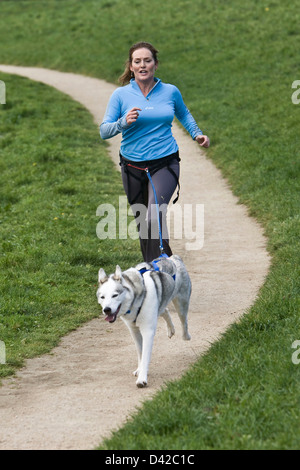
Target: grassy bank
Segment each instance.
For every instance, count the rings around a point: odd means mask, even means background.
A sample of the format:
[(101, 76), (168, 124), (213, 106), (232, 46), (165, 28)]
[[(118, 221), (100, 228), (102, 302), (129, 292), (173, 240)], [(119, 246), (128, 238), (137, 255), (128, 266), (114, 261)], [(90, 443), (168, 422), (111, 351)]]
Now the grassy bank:
[[(113, 269), (116, 247), (111, 240), (101, 241), (96, 237), (96, 227), (99, 219), (96, 215), (97, 206), (108, 201), (118, 207), (118, 195), (122, 189), (112, 164), (106, 153), (105, 146), (100, 143), (92, 118), (88, 112), (65, 96), (48, 87), (23, 79), (0, 74), (0, 79), (4, 80), (8, 91), (7, 104), (0, 109), (1, 126), (0, 137), (1, 158), (0, 227), (0, 339), (5, 342), (7, 359), (6, 364), (0, 366), (0, 377), (9, 374), (22, 364), (25, 358), (48, 351), (56, 344), (60, 337), (89, 319), (99, 314), (95, 293), (97, 281), (97, 271), (101, 265), (108, 265)], [(120, 257), (125, 265), (137, 260), (135, 244), (129, 241)], [(113, 185), (109, 183), (111, 178), (115, 181)]]
[[(295, 0), (285, 6), (278, 0), (266, 3), (253, 0), (223, 2), (219, 0), (211, 2), (187, 0), (143, 3), (138, 0), (84, 1), (67, 0), (46, 2), (25, 1), (0, 3), (1, 62), (41, 66), (82, 73), (115, 81), (122, 70), (128, 48), (133, 42), (143, 39), (153, 42), (160, 51), (160, 66), (157, 74), (164, 80), (178, 85), (187, 103), (203, 130), (211, 137), (212, 145), (208, 154), (227, 178), (234, 192), (263, 225), (269, 241), (268, 247), (273, 257), (272, 269), (256, 303), (239, 324), (232, 326), (224, 336), (180, 381), (170, 385), (142, 408), (135, 419), (102, 445), (106, 448), (116, 449), (279, 448), (299, 448), (299, 392), (300, 366), (292, 362), (292, 343), (299, 338), (299, 142), (300, 106), (292, 103), (292, 83), (299, 78), (297, 54), (299, 38), (299, 12)], [(98, 141), (97, 130), (78, 106), (68, 102), (75, 120), (83, 119), (76, 134), (69, 126), (67, 116), (61, 121), (59, 139), (50, 143), (42, 138), (44, 130), (33, 125), (25, 132), (30, 155), (36, 156), (31, 163), (30, 175), (40, 166), (33, 166), (43, 146), (51, 145), (53, 153), (70, 149), (91, 157), (93, 178), (102, 171), (103, 166), (95, 166), (100, 151), (106, 166), (105, 150)], [(85, 248), (93, 259), (66, 271), (64, 292), (67, 297), (76, 269), (81, 269), (86, 283), (90, 284), (96, 264), (93, 257), (99, 248), (94, 232), (95, 222), (91, 220), (91, 233), (84, 224)], [(23, 109), (42, 106), (35, 96), (30, 96), (12, 107), (1, 107), (1, 127), (3, 111), (13, 113), (17, 105)], [(23, 202), (19, 192), (7, 189), (2, 193), (10, 198), (4, 205), (10, 211)], [(82, 185), (81, 178), (87, 171), (87, 164), (81, 164), (76, 196), (82, 201), (90, 185)], [(25, 153), (25, 147), (18, 148), (19, 140), (15, 139), (17, 122), (11, 122), (9, 146), (14, 146), (16, 155)], [(48, 258), (40, 269), (40, 282), (44, 279), (45, 268), (58, 255), (54, 242), (49, 244)], [(74, 305), (74, 311), (94, 314), (93, 298)], [(79, 243), (76, 223), (73, 229), (65, 225), (64, 236), (68, 243)], [(108, 264), (113, 260), (113, 245), (106, 245), (104, 261)], [(30, 251), (24, 240), (23, 265), (31, 263)], [(99, 201), (88, 198), (81, 207), (92, 207), (92, 217)], [(36, 229), (38, 251), (45, 228), (39, 225)], [(58, 213), (49, 206), (47, 214), (54, 218), (66, 210), (57, 205)], [(1, 164), (7, 166), (9, 150), (1, 148)], [(7, 263), (1, 276), (16, 276), (15, 271)], [(48, 191), (44, 176), (39, 176), (40, 194)], [(16, 179), (25, 179), (23, 167), (18, 167)], [(50, 123), (60, 119), (61, 103)], [(28, 303), (33, 290), (21, 291)], [(5, 253), (11, 253), (12, 245), (5, 240)], [(22, 213), (21, 209), (14, 223), (19, 226)], [(35, 293), (36, 312), (42, 311)], [(21, 303), (16, 295), (13, 301), (16, 309)], [(44, 323), (46, 330), (53, 320), (45, 318)], [(111, 189), (111, 199), (118, 193), (115, 187)], [(73, 188), (75, 175), (71, 175), (69, 185)], [(33, 122), (34, 116), (27, 116), (28, 125)], [(134, 244), (131, 260), (136, 256)]]

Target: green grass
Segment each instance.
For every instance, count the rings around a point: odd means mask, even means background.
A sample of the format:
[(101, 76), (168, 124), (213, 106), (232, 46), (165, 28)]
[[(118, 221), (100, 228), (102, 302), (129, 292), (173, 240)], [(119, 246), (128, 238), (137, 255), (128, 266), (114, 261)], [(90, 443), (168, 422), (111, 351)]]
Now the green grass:
[[(273, 259), (271, 271), (253, 308), (216, 343), (180, 381), (170, 384), (151, 401), (143, 406), (136, 416), (101, 446), (108, 449), (264, 449), (299, 449), (299, 398), (300, 366), (292, 363), (292, 342), (299, 339), (299, 227), (299, 140), (300, 106), (291, 102), (293, 80), (300, 79), (298, 61), (300, 13), (295, 0), (285, 5), (278, 0), (212, 1), (197, 0), (163, 1), (118, 0), (102, 1), (54, 0), (49, 2), (23, 1), (1, 2), (0, 13), (1, 37), (0, 62), (40, 66), (87, 74), (115, 82), (122, 71), (129, 46), (137, 40), (150, 40), (160, 51), (160, 65), (157, 75), (165, 81), (178, 85), (187, 103), (204, 132), (211, 137), (212, 145), (207, 153), (227, 178), (233, 191), (262, 225), (268, 237), (268, 247)], [(54, 281), (60, 261), (71, 263), (63, 272), (65, 296), (71, 295), (73, 282), (86, 284), (72, 306), (64, 304), (63, 309), (86, 318), (96, 314), (92, 285), (97, 263), (94, 257), (100, 247), (105, 250), (103, 262), (109, 266), (114, 264), (114, 243), (100, 243), (95, 237), (95, 207), (103, 200), (100, 192), (108, 177), (103, 172), (98, 196), (90, 178), (97, 177), (107, 164), (115, 185), (111, 187), (110, 200), (120, 191), (118, 177), (105, 157), (105, 147), (99, 143), (97, 130), (79, 106), (58, 95), (44, 109), (52, 108), (58, 96), (64, 101), (64, 120), (61, 105), (57, 105), (55, 117), (49, 114), (47, 124), (33, 117), (43, 105), (34, 95), (27, 100), (21, 99), (23, 91), (19, 91), (19, 102), (0, 107), (1, 116), (11, 114), (6, 149), (1, 148), (1, 165), (7, 172), (12, 155), (27, 155), (29, 176), (24, 173), (24, 163), (15, 168), (15, 181), (30, 180), (38, 169), (42, 172), (34, 183), (40, 186), (39, 195), (51, 191), (44, 174), (55, 171), (49, 162), (39, 162), (37, 156), (49, 147), (57, 159), (68, 152), (78, 154), (78, 184), (70, 174), (67, 187), (78, 191), (75, 195), (58, 194), (65, 201), (80, 199), (84, 203), (75, 209), (86, 217), (86, 225), (78, 230), (79, 216), (74, 225), (60, 214), (68, 212), (64, 205), (48, 197), (43, 206), (49, 210), (38, 209), (48, 221), (47, 232), (39, 219), (34, 218), (36, 246), (31, 246), (32, 234), (24, 231), (31, 209), (31, 202), (25, 218), (23, 205), (29, 196), (21, 185), (4, 190), (4, 220), (17, 209), (9, 221), (19, 233), (16, 240), (8, 227), (5, 242), (8, 256), (24, 256), (18, 267), (26, 265), (33, 278), (36, 291), (29, 285), (9, 301), (16, 306), (35, 302), (35, 313), (44, 311), (44, 331), (38, 336), (47, 343), (48, 329), (55, 321), (46, 314), (46, 278)], [(56, 246), (62, 241), (53, 230), (54, 217), (64, 228), (60, 235), (74, 245), (60, 257)], [(72, 265), (72, 252), (78, 243), (90, 261)], [(17, 286), (15, 269), (7, 264), (0, 275), (10, 280), (6, 287)], [(25, 343), (30, 342), (38, 330), (32, 326), (32, 317), (23, 315), (31, 323)], [(43, 137), (55, 122), (59, 123), (53, 133), (60, 137), (53, 140)], [(135, 243), (131, 247), (126, 240), (126, 249), (132, 250), (128, 263), (138, 256)], [(44, 233), (53, 233), (53, 239), (42, 247), (41, 239)], [(35, 262), (42, 262), (38, 253), (47, 249), (43, 264), (34, 272)], [(6, 325), (7, 334), (23, 339), (17, 327), (14, 332)], [(35, 110), (20, 122), (17, 117), (28, 108)], [(57, 162), (57, 178), (61, 178), (65, 162)], [(8, 324), (15, 319), (12, 308), (4, 318)], [(82, 164), (84, 157), (92, 162), (90, 167)], [(37, 302), (39, 288), (44, 302)], [(64, 324), (63, 316), (57, 323), (57, 329)], [(90, 182), (85, 185), (80, 181), (84, 176)], [(15, 139), (18, 128), (23, 136)], [(57, 186), (66, 187), (62, 180)], [(53, 270), (48, 264), (55, 261)], [(17, 250), (14, 243), (21, 245)]]
[[(96, 299), (97, 271), (102, 264), (112, 270), (117, 247), (113, 240), (99, 240), (96, 235), (96, 226), (99, 220), (95, 213), (98, 205), (109, 202), (118, 206), (118, 194), (122, 192), (122, 186), (99, 138), (90, 114), (72, 100), (48, 87), (23, 79), (0, 74), (0, 79), (5, 81), (8, 92), (7, 104), (0, 109), (1, 126), (0, 143), (1, 155), (0, 230), (0, 337), (6, 346), (7, 363), (0, 366), (0, 376), (6, 376), (22, 364), (25, 358), (48, 351), (56, 344), (61, 336), (100, 313)], [(137, 261), (136, 245), (128, 240), (129, 250), (123, 250), (120, 257), (124, 265)], [(112, 177), (114, 184), (109, 183)]]

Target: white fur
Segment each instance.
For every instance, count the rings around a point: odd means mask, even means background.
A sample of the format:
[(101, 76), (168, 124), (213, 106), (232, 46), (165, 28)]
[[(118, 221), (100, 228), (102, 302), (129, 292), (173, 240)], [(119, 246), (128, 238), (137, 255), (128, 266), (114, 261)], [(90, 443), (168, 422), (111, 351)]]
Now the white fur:
[(102, 306), (103, 314), (107, 315), (107, 319), (113, 322), (120, 316), (129, 329), (136, 346), (138, 358), (138, 367), (134, 374), (137, 378), (136, 385), (144, 388), (147, 384), (147, 376), (158, 319), (160, 315), (166, 320), (169, 339), (173, 336), (175, 331), (167, 305), (172, 300), (178, 313), (182, 326), (184, 340), (190, 340), (188, 329), (187, 317), (191, 290), (191, 284), (189, 276), (183, 263), (179, 256), (174, 256), (162, 260), (159, 272), (151, 270), (147, 271), (142, 275), (139, 271), (140, 267), (152, 267), (144, 263), (122, 273), (120, 267), (116, 267), (115, 273), (107, 276), (103, 269), (99, 270), (98, 276), (99, 286), (97, 293), (98, 303)]

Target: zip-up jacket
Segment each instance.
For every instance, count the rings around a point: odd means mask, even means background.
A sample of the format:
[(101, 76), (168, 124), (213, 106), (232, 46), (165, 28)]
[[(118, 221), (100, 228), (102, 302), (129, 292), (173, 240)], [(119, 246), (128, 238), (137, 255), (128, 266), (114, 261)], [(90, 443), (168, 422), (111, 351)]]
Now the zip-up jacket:
[[(190, 134), (193, 139), (202, 134), (195, 120), (183, 101), (182, 95), (177, 87), (173, 85), (164, 83), (159, 79), (155, 77), (155, 85), (145, 98), (135, 80), (131, 79), (130, 83), (123, 87), (117, 88), (113, 93), (109, 101), (103, 121), (100, 126), (100, 134), (102, 139), (108, 139), (122, 132), (122, 138), (120, 152), (125, 158), (134, 161), (152, 160), (164, 157), (172, 154), (178, 151), (178, 146), (171, 130), (174, 117), (175, 115)], [(133, 107), (141, 108), (137, 121), (128, 126), (126, 121), (126, 116)]]

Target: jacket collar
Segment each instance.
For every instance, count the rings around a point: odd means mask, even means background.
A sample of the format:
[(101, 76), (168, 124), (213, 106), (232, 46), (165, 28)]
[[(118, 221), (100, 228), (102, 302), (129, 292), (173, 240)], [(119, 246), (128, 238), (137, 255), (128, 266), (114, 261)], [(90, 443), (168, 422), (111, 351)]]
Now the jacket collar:
[[(138, 84), (137, 83), (133, 77), (130, 81), (130, 83), (134, 90), (139, 91), (137, 92), (142, 93), (140, 88)], [(148, 99), (149, 96), (159, 84), (160, 82), (161, 84), (161, 79), (154, 77), (155, 84), (148, 94), (145, 98)]]

